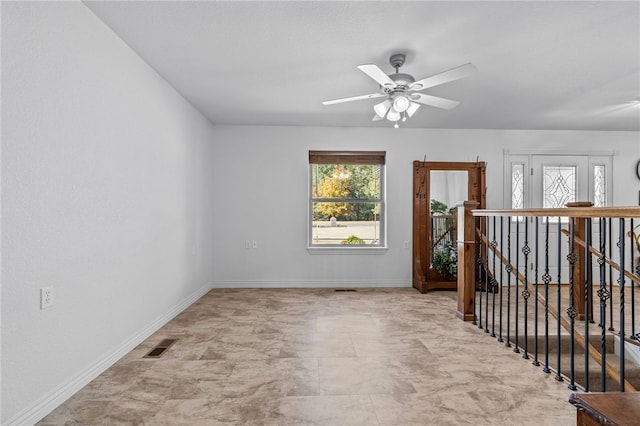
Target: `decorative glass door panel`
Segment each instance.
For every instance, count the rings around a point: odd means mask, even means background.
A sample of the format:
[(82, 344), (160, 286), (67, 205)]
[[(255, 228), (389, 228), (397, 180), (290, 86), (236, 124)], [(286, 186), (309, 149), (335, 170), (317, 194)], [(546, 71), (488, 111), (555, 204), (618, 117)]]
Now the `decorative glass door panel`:
[[(556, 154), (508, 153), (504, 159), (504, 208), (520, 209), (525, 208), (560, 208), (573, 201), (592, 201), (595, 207), (604, 207), (612, 205), (612, 183), (611, 179), (612, 161), (612, 154), (596, 155), (582, 154), (570, 155)], [(557, 217), (550, 217), (548, 221), (539, 220), (539, 235), (543, 235), (542, 228), (548, 225), (550, 230), (549, 243), (550, 250), (548, 254), (550, 267), (549, 271), (554, 283), (558, 282), (557, 260), (559, 254), (563, 260), (567, 253), (568, 241), (566, 236), (560, 235), (561, 254), (555, 248), (558, 244), (558, 226), (565, 229), (569, 226), (565, 219), (559, 225)], [(525, 224), (523, 216), (513, 216), (510, 236), (514, 241), (517, 235), (521, 242), (525, 237)], [(530, 218), (528, 241), (530, 247), (534, 247), (536, 242), (535, 225)], [(595, 220), (592, 224), (594, 242), (599, 238), (599, 223)], [(544, 241), (540, 241), (539, 261), (544, 265)], [(561, 276), (561, 282), (568, 283), (568, 271), (564, 270)], [(524, 261), (523, 254), (512, 251), (512, 259), (519, 255), (520, 263)], [(594, 262), (595, 274), (598, 265)], [(539, 271), (541, 276), (545, 271)]]
[[(534, 155), (532, 159), (531, 194), (533, 208), (560, 208), (565, 207), (567, 203), (578, 201), (585, 201), (589, 199), (589, 167), (588, 157), (582, 156), (548, 155), (550, 156)], [(558, 217), (549, 217), (549, 271), (553, 283), (558, 283), (558, 255), (564, 261), (568, 253), (568, 245), (567, 238), (562, 235), (558, 236)], [(560, 281), (566, 284), (569, 280), (568, 269), (565, 265), (560, 273)], [(529, 246), (534, 246), (536, 237), (533, 224), (530, 224)], [(568, 222), (563, 218), (560, 228), (568, 228)], [(541, 247), (545, 246), (545, 241), (538, 241)], [(546, 226), (543, 220), (539, 223), (539, 227)], [(561, 242), (559, 250), (557, 242), (559, 237)], [(567, 265), (567, 262), (562, 261), (560, 264)], [(544, 252), (539, 255), (544, 256)]]
[(567, 203), (576, 201), (577, 189), (577, 166), (573, 165), (563, 166), (558, 166), (542, 165), (542, 194), (543, 208), (558, 208), (565, 207)]

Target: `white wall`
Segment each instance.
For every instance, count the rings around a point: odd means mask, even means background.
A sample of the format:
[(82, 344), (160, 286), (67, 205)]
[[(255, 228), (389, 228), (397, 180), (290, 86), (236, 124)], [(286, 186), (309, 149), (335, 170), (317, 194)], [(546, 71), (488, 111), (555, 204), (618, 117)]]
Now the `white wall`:
[[(217, 155), (215, 161), (214, 191), (218, 207), (214, 215), (216, 240), (214, 260), (215, 286), (279, 286), (388, 285), (409, 286), (411, 278), (411, 249), (403, 249), (403, 241), (411, 241), (412, 223), (412, 161), (419, 160), (438, 161), (476, 161), (477, 156), (487, 163), (488, 208), (502, 208), (503, 150), (572, 153), (614, 152), (614, 205), (637, 205), (639, 184), (634, 173), (634, 164), (640, 156), (640, 141), (638, 132), (600, 132), (413, 129), (269, 127), (216, 126)], [(378, 255), (318, 255), (307, 252), (308, 150), (385, 150), (387, 154), (386, 178), (387, 182), (388, 252)], [(258, 240), (258, 249), (245, 249), (245, 240)]]
[[(211, 215), (213, 199), (210, 187), (213, 126), (194, 109), (80, 2), (2, 3), (2, 402), (2, 424), (28, 424), (36, 421), (91, 378), (211, 287)], [(39, 288), (45, 286), (55, 286), (55, 306), (44, 310), (39, 309)]]

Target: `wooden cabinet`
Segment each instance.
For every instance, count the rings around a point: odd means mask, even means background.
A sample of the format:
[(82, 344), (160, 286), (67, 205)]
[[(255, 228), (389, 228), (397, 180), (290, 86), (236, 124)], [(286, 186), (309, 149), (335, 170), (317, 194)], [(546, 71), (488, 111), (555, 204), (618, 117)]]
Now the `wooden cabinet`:
[(617, 426), (635, 426), (640, 425), (640, 392), (610, 392), (606, 393), (571, 394), (569, 401), (577, 408), (576, 423), (579, 426), (606, 425)]
[[(480, 208), (486, 208), (486, 182), (485, 177), (486, 167), (484, 162), (429, 162), (413, 161), (413, 197), (413, 272), (412, 276), (413, 286), (423, 293), (437, 289), (456, 289), (457, 281), (444, 278), (439, 272), (432, 267), (432, 262), (434, 249), (443, 242), (443, 232), (448, 233), (455, 238), (456, 232), (448, 223), (445, 227), (437, 225), (438, 220), (431, 212), (432, 199), (442, 203), (441, 196), (446, 198), (445, 204), (449, 207), (455, 207), (455, 202), (466, 201), (477, 201)], [(441, 188), (444, 181), (446, 188)], [(456, 241), (452, 241), (455, 248)]]

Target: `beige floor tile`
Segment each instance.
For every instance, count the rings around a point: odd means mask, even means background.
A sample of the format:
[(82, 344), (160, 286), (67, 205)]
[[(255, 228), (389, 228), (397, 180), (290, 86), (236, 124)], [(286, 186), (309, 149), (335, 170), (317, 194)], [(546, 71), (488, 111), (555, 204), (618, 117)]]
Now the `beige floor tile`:
[[(42, 420), (39, 425), (324, 425), (566, 425), (575, 423), (575, 409), (567, 402), (571, 391), (522, 357), (489, 337), (481, 328), (455, 319), (455, 292), (435, 292), (423, 295), (410, 288), (360, 289), (356, 292), (335, 292), (330, 289), (217, 289), (208, 293)], [(144, 359), (144, 355), (164, 338), (178, 339), (160, 359)]]
[(373, 358), (357, 358), (329, 358), (319, 359), (319, 372), (320, 392), (324, 395), (356, 395), (379, 394), (414, 393), (416, 392), (409, 378), (388, 367), (390, 363), (389, 359), (379, 357)]
[(356, 352), (349, 333), (305, 333), (307, 334), (295, 333), (285, 337), (279, 356), (285, 358), (316, 358), (339, 357), (356, 357)]
[(378, 424), (371, 401), (368, 396), (348, 395), (338, 396), (298, 397), (285, 398), (280, 401), (279, 410), (280, 418), (277, 424), (290, 425), (352, 425), (373, 426)]
[(377, 333), (363, 334), (355, 331), (351, 336), (356, 353), (360, 357), (365, 357), (380, 356), (387, 357), (392, 354), (406, 356), (429, 357), (431, 353), (419, 339), (414, 336), (407, 335), (399, 336)]

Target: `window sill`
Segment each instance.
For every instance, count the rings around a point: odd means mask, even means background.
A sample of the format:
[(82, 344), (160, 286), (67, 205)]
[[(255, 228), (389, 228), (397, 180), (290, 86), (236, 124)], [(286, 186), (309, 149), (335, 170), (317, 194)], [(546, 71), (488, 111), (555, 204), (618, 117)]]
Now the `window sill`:
[(378, 255), (382, 255), (387, 253), (387, 247), (335, 247), (307, 247), (307, 251), (312, 255)]

